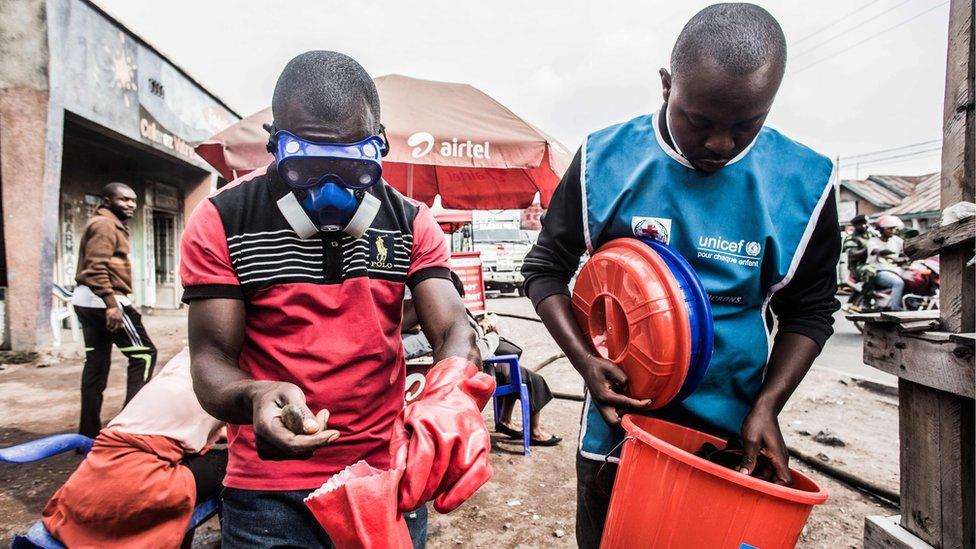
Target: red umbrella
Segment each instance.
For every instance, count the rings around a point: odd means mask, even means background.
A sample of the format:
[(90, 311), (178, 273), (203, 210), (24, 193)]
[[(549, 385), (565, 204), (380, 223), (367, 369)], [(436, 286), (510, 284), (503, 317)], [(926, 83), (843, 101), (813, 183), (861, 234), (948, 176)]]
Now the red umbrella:
[[(544, 208), (570, 161), (570, 153), (558, 142), (473, 86), (424, 80), (397, 75), (387, 75), (375, 79), (381, 102), (382, 118), (392, 148), (383, 165), (385, 180), (406, 195), (431, 205), (439, 193), (444, 207), (462, 209), (511, 209), (528, 207), (538, 191)], [(244, 119), (198, 145), (194, 150), (229, 180), (271, 162), (271, 157), (265, 148), (268, 135), (261, 125), (272, 120), (269, 107)]]

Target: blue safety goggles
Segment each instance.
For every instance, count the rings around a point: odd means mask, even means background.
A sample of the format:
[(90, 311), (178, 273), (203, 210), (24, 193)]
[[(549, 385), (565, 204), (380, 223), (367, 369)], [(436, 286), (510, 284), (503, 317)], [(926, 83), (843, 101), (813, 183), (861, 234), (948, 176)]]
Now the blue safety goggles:
[(337, 182), (346, 187), (355, 190), (364, 190), (380, 181), (382, 170), (382, 158), (388, 150), (387, 142), (379, 135), (374, 135), (357, 142), (341, 144), (331, 143), (321, 143), (304, 140), (287, 131), (282, 130), (274, 133), (273, 139), (274, 143), (272, 152), (275, 156), (278, 174), (290, 187), (298, 189), (309, 189), (327, 180)]

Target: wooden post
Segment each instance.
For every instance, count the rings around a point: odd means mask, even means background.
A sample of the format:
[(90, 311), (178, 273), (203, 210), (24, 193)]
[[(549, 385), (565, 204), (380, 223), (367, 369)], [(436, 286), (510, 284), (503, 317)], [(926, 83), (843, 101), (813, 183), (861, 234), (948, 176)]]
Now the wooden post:
[[(865, 524), (865, 548), (904, 547), (970, 548), (975, 544), (976, 453), (973, 354), (971, 339), (954, 335), (974, 331), (976, 299), (974, 269), (965, 265), (973, 255), (972, 223), (942, 228), (943, 235), (933, 235), (941, 260), (941, 322), (944, 333), (932, 334), (926, 342), (881, 324), (868, 324), (865, 330), (865, 362), (899, 376), (899, 396), (901, 515), (898, 523), (884, 517), (868, 517)], [(941, 204), (944, 208), (961, 201), (973, 202), (976, 182), (976, 123), (974, 119), (976, 60), (976, 3), (972, 0), (951, 0), (946, 82), (941, 183)], [(924, 238), (914, 242), (922, 250)], [(961, 235), (960, 227), (970, 232)], [(925, 368), (934, 369), (923, 375)]]
[[(974, 0), (953, 0), (950, 5), (949, 38), (944, 109), (944, 120), (941, 183), (941, 202), (943, 209), (959, 201), (974, 202), (974, 176), (976, 172), (976, 139), (974, 135), (974, 106), (976, 99), (974, 88), (974, 75), (976, 71), (974, 28)], [(943, 324), (948, 332), (974, 332), (974, 268), (966, 268), (965, 264), (972, 256), (972, 248), (948, 251), (941, 255), (941, 291), (940, 302)]]

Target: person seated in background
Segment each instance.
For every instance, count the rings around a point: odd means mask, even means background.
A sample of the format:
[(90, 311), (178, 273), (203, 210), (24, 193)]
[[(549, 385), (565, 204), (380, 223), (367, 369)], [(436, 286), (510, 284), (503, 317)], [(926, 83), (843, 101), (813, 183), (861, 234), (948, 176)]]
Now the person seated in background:
[[(553, 396), (544, 378), (539, 374), (520, 366), (521, 378), (528, 387), (530, 415), (530, 444), (538, 446), (554, 446), (559, 444), (562, 438), (546, 431), (541, 426), (541, 410), (552, 400)], [(520, 357), (523, 351), (520, 347), (499, 335), (495, 323), (487, 317), (480, 322), (467, 310), (470, 325), (475, 329), (478, 347), (482, 357), (513, 355)], [(413, 301), (408, 291), (405, 295), (401, 333), (406, 361), (429, 355), (433, 350), (426, 337), (420, 329)], [(496, 418), (495, 431), (519, 440), (523, 438), (523, 432), (514, 426), (512, 418), (516, 398), (512, 395), (502, 397), (500, 418)], [(509, 365), (505, 364), (488, 365), (492, 370), (499, 385), (510, 383)], [(460, 295), (464, 297), (464, 288), (458, 277), (452, 273), (452, 280)]]
[(193, 538), (186, 533), (195, 505), (219, 494), (227, 463), (227, 450), (212, 448), (223, 431), (224, 424), (208, 415), (199, 404), (192, 388), (189, 351), (185, 347), (148, 383), (98, 435), (90, 452), (77, 469), (49, 500), (42, 513), (42, 523), (51, 534), (68, 547), (170, 547), (189, 546)]

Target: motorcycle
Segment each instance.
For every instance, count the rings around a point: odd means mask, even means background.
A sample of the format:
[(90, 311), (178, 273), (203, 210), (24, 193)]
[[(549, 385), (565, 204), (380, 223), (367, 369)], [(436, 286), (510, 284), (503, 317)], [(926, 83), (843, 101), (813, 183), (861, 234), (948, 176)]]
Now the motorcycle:
[[(938, 259), (913, 262), (896, 272), (906, 282), (901, 304), (904, 311), (930, 310), (939, 309), (939, 268)], [(853, 275), (849, 273), (846, 285), (852, 290), (844, 310), (848, 313), (871, 313), (890, 309), (891, 301), (891, 289), (876, 288), (873, 283), (873, 276), (867, 283), (856, 280)], [(863, 334), (863, 321), (854, 321), (855, 327)]]

